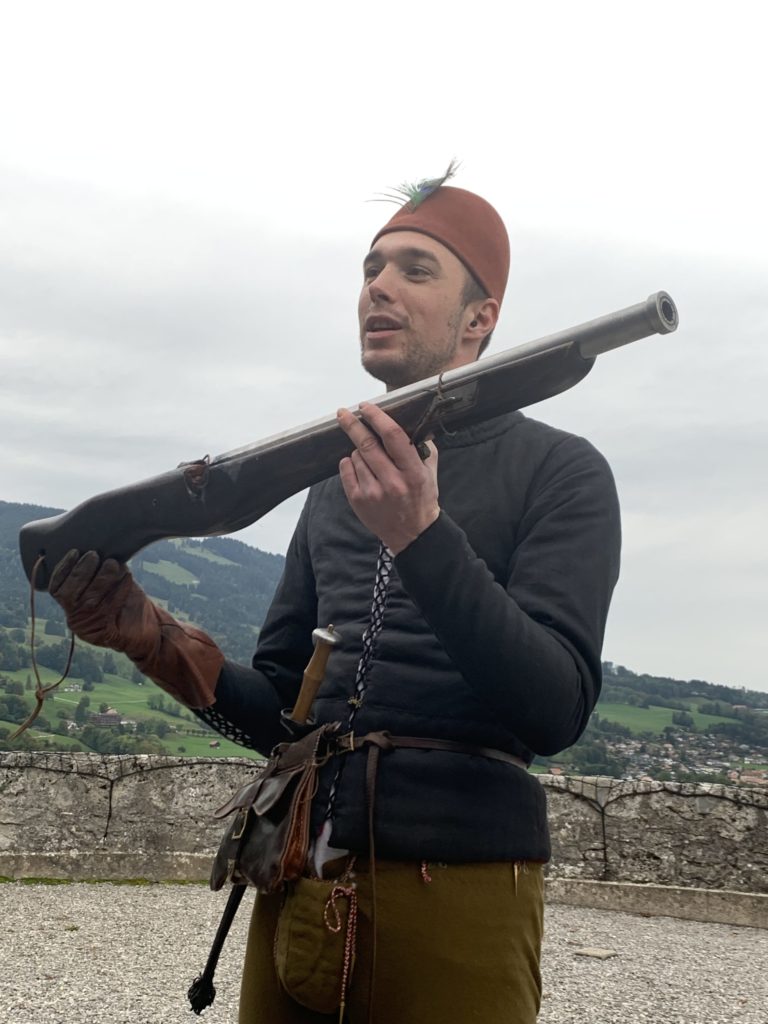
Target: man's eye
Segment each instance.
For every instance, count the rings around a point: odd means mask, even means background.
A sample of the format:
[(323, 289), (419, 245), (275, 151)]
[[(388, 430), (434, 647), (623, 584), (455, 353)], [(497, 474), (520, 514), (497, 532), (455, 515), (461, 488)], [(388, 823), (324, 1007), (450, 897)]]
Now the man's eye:
[(422, 277), (429, 276), (429, 270), (425, 267), (417, 265), (413, 265), (415, 266), (408, 267), (406, 272), (408, 276), (415, 277)]
[(372, 265), (364, 268), (364, 280), (372, 280), (376, 278), (380, 272), (380, 268)]

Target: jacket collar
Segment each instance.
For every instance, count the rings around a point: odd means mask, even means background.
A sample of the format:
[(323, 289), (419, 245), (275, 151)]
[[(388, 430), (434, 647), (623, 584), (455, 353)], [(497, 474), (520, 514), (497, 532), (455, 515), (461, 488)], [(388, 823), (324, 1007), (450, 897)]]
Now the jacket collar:
[(502, 435), (524, 420), (524, 415), (517, 410), (467, 427), (460, 428), (454, 431), (441, 426), (436, 430), (435, 441), (439, 449), (459, 448), (473, 445), (487, 441)]

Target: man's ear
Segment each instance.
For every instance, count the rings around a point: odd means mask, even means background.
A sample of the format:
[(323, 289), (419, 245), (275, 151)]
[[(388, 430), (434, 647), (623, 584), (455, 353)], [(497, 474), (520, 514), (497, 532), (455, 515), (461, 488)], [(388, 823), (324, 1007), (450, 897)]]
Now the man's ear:
[(468, 316), (464, 333), (463, 340), (469, 343), (480, 343), (495, 327), (498, 320), (500, 307), (498, 301), (492, 298), (486, 299), (470, 303), (465, 311)]

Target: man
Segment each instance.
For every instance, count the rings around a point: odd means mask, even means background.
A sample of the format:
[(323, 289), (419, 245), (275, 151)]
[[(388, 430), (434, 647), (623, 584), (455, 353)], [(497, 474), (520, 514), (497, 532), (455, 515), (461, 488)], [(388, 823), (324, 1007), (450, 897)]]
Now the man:
[[(317, 723), (337, 721), (358, 736), (379, 730), (428, 742), (383, 752), (375, 781), (375, 815), (369, 822), (370, 787), (364, 750), (335, 757), (322, 769), (312, 811), (313, 875), (354, 884), (358, 899), (356, 965), (346, 1000), (347, 1020), (405, 1024), (428, 1021), (532, 1024), (539, 1009), (543, 865), (550, 855), (543, 789), (525, 769), (535, 753), (551, 754), (572, 744), (584, 729), (600, 688), (600, 649), (610, 596), (618, 574), (619, 520), (613, 479), (604, 460), (586, 441), (513, 413), (456, 433), (438, 432), (425, 460), (385, 412), (364, 404), (361, 420), (341, 409), (337, 417), (356, 447), (335, 476), (311, 489), (287, 555), (284, 574), (264, 625), (251, 669), (227, 662), (211, 639), (152, 605), (121, 565), (71, 553), (54, 574), (50, 591), (64, 604), (72, 628), (87, 640), (125, 650), (145, 673), (227, 736), (266, 753), (281, 740), (280, 710), (293, 705), (312, 646), (312, 629), (333, 622), (345, 640), (332, 659), (312, 713)], [(497, 212), (477, 195), (437, 183), (420, 188), (375, 237), (365, 261), (359, 312), (362, 365), (390, 389), (475, 360), (497, 322), (510, 263), (507, 234)], [(240, 1008), (240, 1024), (309, 1024), (330, 1018), (302, 1005), (279, 985), (271, 958), (282, 899), (258, 896), (249, 937)], [(377, 888), (373, 892), (370, 857), (375, 857)]]

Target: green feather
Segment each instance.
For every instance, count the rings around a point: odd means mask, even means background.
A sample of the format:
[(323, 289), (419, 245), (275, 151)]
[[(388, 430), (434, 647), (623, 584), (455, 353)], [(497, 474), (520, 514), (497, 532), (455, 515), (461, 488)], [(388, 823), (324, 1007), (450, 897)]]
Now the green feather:
[(378, 201), (385, 201), (394, 202), (404, 207), (409, 206), (411, 210), (415, 210), (426, 198), (432, 194), (449, 179), (453, 177), (459, 166), (456, 160), (452, 159), (444, 174), (440, 177), (431, 179), (424, 179), (414, 184), (406, 182), (395, 188), (390, 192), (379, 194)]

